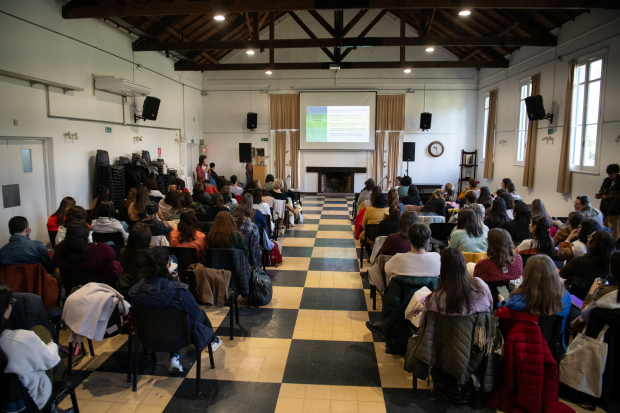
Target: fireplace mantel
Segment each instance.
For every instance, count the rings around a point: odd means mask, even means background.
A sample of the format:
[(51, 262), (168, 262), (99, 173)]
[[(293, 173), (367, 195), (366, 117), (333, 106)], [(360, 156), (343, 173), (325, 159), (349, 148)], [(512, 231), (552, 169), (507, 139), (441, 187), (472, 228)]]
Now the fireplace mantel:
[[(325, 193), (334, 192), (339, 193), (354, 193), (354, 173), (366, 173), (366, 167), (306, 167), (306, 172), (313, 172), (318, 173), (318, 193)], [(328, 175), (332, 175), (334, 185), (329, 185), (326, 179), (325, 183), (323, 178), (330, 179)], [(334, 177), (333, 174), (340, 174), (341, 178)], [(344, 176), (347, 178), (342, 178)]]
[(306, 167), (306, 172), (330, 173), (332, 172), (347, 173), (366, 173), (367, 168), (363, 167)]

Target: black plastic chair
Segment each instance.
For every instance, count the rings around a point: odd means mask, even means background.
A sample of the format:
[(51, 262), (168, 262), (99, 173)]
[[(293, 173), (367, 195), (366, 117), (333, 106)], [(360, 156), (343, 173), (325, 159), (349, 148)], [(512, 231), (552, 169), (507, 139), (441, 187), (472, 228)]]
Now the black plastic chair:
[(273, 239), (273, 233), (271, 229), (271, 217), (267, 215), (264, 215), (264, 216), (267, 226), (265, 229), (267, 232), (269, 239)]
[(368, 240), (374, 241), (380, 234), (379, 224), (367, 224), (364, 228), (364, 238), (360, 237), (360, 269), (364, 268), (363, 267), (363, 259), (364, 251), (366, 244)]
[(556, 314), (551, 316), (539, 316), (539, 327), (544, 337), (555, 360), (559, 363), (559, 359), (560, 355), (559, 350), (559, 344), (562, 337), (562, 331), (563, 317)]
[(124, 245), (124, 240), (122, 232), (103, 233), (97, 232), (93, 232), (92, 235), (93, 242), (98, 242), (105, 243), (112, 242), (116, 245)]
[[(146, 349), (153, 348), (158, 348), (158, 345), (177, 340), (184, 336), (187, 338), (188, 343), (192, 343), (196, 349), (197, 355), (196, 388), (196, 392), (198, 396), (200, 395), (201, 367), (201, 352), (195, 340), (192, 338), (189, 326), (189, 316), (185, 310), (140, 310), (133, 307), (130, 310), (132, 327), (135, 334), (136, 341), (140, 341)], [(133, 376), (132, 391), (137, 391), (138, 361), (138, 346), (135, 345), (134, 358), (130, 357), (130, 367), (133, 371)], [(211, 368), (215, 369), (211, 343), (207, 345)], [(135, 366), (132, 364), (135, 360)]]
[(133, 226), (139, 222), (142, 222), (140, 221), (132, 221), (128, 220), (126, 221), (128, 225), (128, 230), (131, 230)]
[(171, 247), (167, 247), (170, 255), (175, 255), (178, 260), (178, 271), (188, 270), (190, 265), (198, 263), (197, 251), (193, 248)]
[(160, 199), (164, 199), (162, 197), (158, 197), (149, 195), (149, 200), (154, 202), (158, 204), (162, 200)]
[(449, 240), (452, 230), (456, 227), (457, 223), (430, 223), (429, 227), (431, 231), (431, 244), (441, 245)]
[(196, 214), (196, 218), (198, 222), (207, 222), (206, 214)]
[(201, 232), (203, 232), (207, 237), (213, 227), (214, 221), (210, 221), (208, 222), (198, 222), (198, 226)]
[[(25, 413), (52, 413), (51, 408), (52, 405), (57, 406), (61, 397), (67, 394), (70, 396), (74, 413), (79, 413), (79, 408), (77, 399), (74, 388), (67, 382), (54, 382), (52, 388), (52, 392), (46, 406), (40, 410), (17, 375), (13, 373), (0, 373), (0, 399), (8, 401), (10, 396), (21, 408), (20, 412)], [(19, 389), (18, 394), (12, 394), (9, 396), (8, 391)]]
[(51, 245), (55, 248), (55, 240), (57, 233), (57, 231), (48, 231), (48, 235), (50, 240)]

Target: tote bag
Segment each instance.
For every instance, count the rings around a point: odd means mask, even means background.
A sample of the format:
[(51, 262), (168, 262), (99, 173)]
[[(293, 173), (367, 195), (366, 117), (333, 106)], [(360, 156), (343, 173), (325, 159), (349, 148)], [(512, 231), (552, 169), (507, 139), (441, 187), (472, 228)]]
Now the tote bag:
[(574, 389), (600, 399), (602, 388), (603, 374), (605, 369), (608, 347), (607, 343), (603, 342), (604, 335), (609, 326), (605, 325), (596, 339), (586, 336), (585, 334), (579, 333), (569, 346), (565, 357), (560, 361), (559, 378), (561, 382)]
[(414, 326), (419, 327), (420, 325), (420, 320), (425, 301), (427, 297), (432, 292), (426, 287), (422, 287), (416, 292), (414, 294), (405, 312), (405, 318), (409, 320)]

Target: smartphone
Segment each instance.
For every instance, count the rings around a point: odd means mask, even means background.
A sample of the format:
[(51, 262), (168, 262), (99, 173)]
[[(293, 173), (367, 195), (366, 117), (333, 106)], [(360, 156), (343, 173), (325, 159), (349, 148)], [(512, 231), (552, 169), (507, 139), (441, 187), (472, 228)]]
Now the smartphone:
[(508, 299), (510, 294), (506, 286), (501, 286), (496, 288), (499, 294), (501, 294), (504, 299)]
[(602, 278), (601, 278), (597, 281), (599, 285), (607, 285), (609, 284), (609, 280), (608, 279), (610, 275), (608, 274), (606, 277)]

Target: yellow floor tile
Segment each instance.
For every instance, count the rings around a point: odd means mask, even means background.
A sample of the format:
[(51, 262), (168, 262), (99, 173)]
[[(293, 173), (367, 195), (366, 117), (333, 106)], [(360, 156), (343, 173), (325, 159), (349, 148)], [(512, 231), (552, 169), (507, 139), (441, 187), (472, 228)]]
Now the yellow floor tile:
[(259, 378), (260, 373), (261, 369), (240, 369), (242, 368), (238, 369), (234, 377), (233, 381), (238, 381), (257, 382)]
[(305, 396), (306, 400), (307, 399), (327, 400), (331, 399), (331, 390), (332, 392), (331, 386), (325, 385), (306, 385)]
[(264, 358), (256, 357), (244, 357), (242, 360), (240, 366), (239, 364), (239, 369), (261, 369), (262, 365), (263, 364), (265, 359)]
[(304, 399), (288, 398), (278, 398), (275, 413), (302, 413), (304, 410)]
[(305, 395), (306, 384), (300, 384), (282, 383), (279, 394), (279, 398), (283, 398), (304, 399)]
[(283, 378), (284, 373), (284, 369), (280, 370), (270, 370), (262, 369), (259, 374), (258, 382), (267, 383), (281, 383)]
[(358, 413), (386, 413), (386, 407), (384, 402), (374, 402), (358, 401)]
[(307, 399), (307, 397), (304, 401), (303, 413), (331, 413), (331, 400), (325, 400)]
[(331, 386), (331, 400), (348, 400), (353, 401), (357, 400), (357, 396), (358, 396), (356, 387), (352, 386)]
[(358, 413), (358, 402), (354, 401), (331, 400), (331, 412), (346, 413)]

